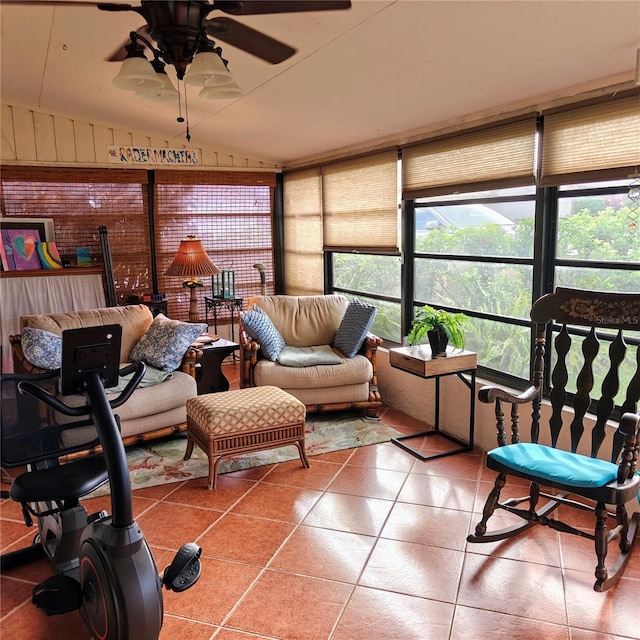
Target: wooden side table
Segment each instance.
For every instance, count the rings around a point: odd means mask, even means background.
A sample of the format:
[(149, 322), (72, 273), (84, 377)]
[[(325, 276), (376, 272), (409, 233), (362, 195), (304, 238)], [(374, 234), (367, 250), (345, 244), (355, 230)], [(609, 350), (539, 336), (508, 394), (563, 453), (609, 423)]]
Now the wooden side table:
[(224, 391), (228, 391), (230, 386), (229, 382), (222, 372), (222, 364), (225, 358), (239, 349), (239, 344), (219, 337), (216, 341), (198, 348), (202, 350), (202, 356), (198, 361), (196, 368), (196, 378), (198, 395), (213, 393)]
[[(209, 311), (212, 311), (213, 315), (214, 332), (218, 334), (218, 313), (223, 310), (229, 311), (231, 328), (230, 329), (231, 340), (235, 342), (235, 329), (236, 315), (239, 318), (240, 311), (242, 310), (243, 298), (236, 298), (204, 297), (205, 307), (205, 321), (209, 325)], [(236, 360), (236, 355), (234, 351), (233, 357), (234, 364)]]
[[(433, 355), (429, 347), (425, 345), (406, 346), (389, 350), (391, 366), (402, 370), (425, 379), (435, 378), (435, 426), (434, 430), (392, 439), (391, 442), (402, 448), (423, 461), (442, 457), (473, 450), (475, 415), (475, 386), (477, 363), (477, 355), (473, 352), (448, 349), (445, 355)], [(469, 431), (468, 440), (464, 441), (440, 430), (440, 378), (455, 375), (470, 389)], [(404, 443), (408, 439), (427, 436), (438, 435), (459, 445), (456, 449), (426, 456)], [(470, 375), (470, 380), (464, 377), (464, 373)]]

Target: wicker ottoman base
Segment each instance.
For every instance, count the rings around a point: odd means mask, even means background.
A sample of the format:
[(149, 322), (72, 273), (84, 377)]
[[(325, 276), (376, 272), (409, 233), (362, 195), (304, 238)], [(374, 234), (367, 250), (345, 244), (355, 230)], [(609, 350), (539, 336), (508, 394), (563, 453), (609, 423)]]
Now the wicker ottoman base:
[(187, 444), (184, 460), (190, 459), (195, 443), (207, 454), (209, 464), (208, 489), (215, 489), (218, 464), (223, 457), (289, 445), (297, 445), (303, 467), (310, 467), (305, 448), (305, 405), (293, 396), (274, 386), (264, 386), (198, 396), (187, 400)]

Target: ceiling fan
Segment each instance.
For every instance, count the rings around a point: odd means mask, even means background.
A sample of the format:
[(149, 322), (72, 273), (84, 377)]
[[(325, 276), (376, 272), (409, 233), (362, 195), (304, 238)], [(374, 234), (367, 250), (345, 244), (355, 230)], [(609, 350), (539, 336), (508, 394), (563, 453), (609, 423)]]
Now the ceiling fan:
[[(108, 12), (132, 11), (142, 16), (147, 23), (130, 35), (132, 42), (134, 33), (148, 45), (154, 53), (166, 63), (174, 66), (180, 79), (184, 76), (187, 67), (192, 61), (200, 45), (209, 42), (208, 36), (236, 47), (272, 64), (279, 64), (296, 53), (295, 49), (232, 18), (222, 16), (209, 18), (210, 13), (217, 11), (234, 16), (350, 9), (352, 2), (340, 0), (212, 0), (142, 0), (139, 6), (125, 4), (85, 1), (61, 0), (3, 0), (4, 4), (55, 6), (93, 6)], [(127, 41), (106, 59), (110, 61), (123, 61), (129, 53)], [(147, 37), (156, 43), (155, 49), (148, 41)]]

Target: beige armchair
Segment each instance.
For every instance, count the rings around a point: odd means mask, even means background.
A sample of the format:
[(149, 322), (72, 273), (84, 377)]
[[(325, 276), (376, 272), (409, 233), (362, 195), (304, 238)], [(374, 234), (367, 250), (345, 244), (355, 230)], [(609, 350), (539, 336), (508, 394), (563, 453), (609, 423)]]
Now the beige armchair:
[(302, 401), (310, 412), (356, 409), (361, 409), (370, 417), (377, 417), (382, 404), (377, 385), (376, 369), (377, 349), (382, 343), (381, 338), (369, 333), (364, 340), (357, 354), (350, 358), (333, 346), (337, 333), (350, 301), (342, 295), (294, 296), (277, 295), (273, 296), (257, 296), (248, 300), (247, 309), (251, 309), (254, 304), (266, 313), (288, 347), (303, 350), (310, 347), (322, 347), (328, 352), (332, 352), (338, 364), (314, 364), (310, 366), (287, 366), (277, 359), (272, 361), (265, 354), (258, 341), (249, 334), (240, 317), (240, 349), (241, 361), (240, 384), (241, 388), (270, 385), (279, 387)]

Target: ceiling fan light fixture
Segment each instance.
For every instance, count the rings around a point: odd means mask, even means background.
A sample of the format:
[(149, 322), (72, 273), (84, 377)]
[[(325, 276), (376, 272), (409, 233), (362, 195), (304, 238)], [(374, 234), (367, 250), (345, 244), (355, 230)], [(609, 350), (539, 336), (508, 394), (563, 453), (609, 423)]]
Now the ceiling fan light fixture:
[(228, 84), (234, 81), (232, 76), (218, 53), (210, 51), (203, 51), (196, 54), (191, 65), (184, 77), (184, 83), (199, 86), (214, 86)]
[(199, 93), (199, 97), (203, 99), (213, 100), (216, 99), (230, 99), (238, 97), (243, 94), (241, 88), (233, 80), (229, 83), (224, 85), (210, 86), (205, 86)]
[(143, 47), (134, 42), (126, 47), (128, 53), (127, 57), (123, 62), (119, 72), (114, 78), (112, 82), (113, 86), (123, 90), (136, 91), (154, 89), (160, 89), (164, 84), (163, 80), (159, 78), (154, 69), (145, 56), (143, 51)]
[(158, 102), (163, 101), (174, 101), (178, 98), (179, 94), (165, 70), (165, 64), (156, 57), (151, 63), (157, 78), (163, 82), (162, 86), (158, 88), (143, 89), (136, 92), (135, 97), (145, 100)]

